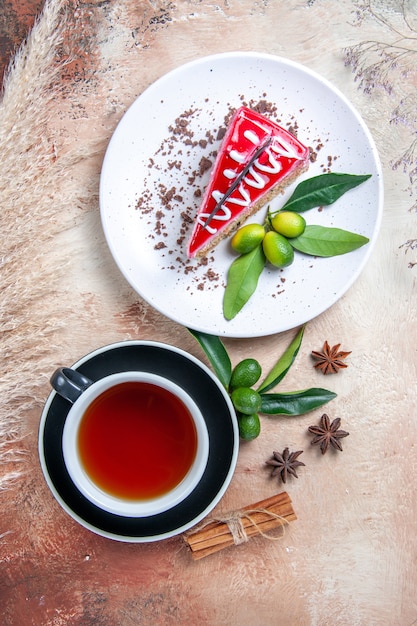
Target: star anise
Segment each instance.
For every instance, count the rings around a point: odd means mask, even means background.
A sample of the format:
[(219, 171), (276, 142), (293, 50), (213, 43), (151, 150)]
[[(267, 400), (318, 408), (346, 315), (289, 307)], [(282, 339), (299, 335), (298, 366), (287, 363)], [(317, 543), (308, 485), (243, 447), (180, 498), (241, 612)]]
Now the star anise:
[(305, 466), (305, 464), (297, 460), (299, 456), (303, 453), (303, 451), (289, 452), (289, 448), (287, 446), (282, 453), (282, 454), (275, 451), (273, 453), (273, 459), (266, 461), (266, 464), (274, 467), (271, 477), (281, 473), (281, 478), (284, 484), (289, 474), (297, 478), (296, 467)]
[(339, 369), (347, 367), (347, 364), (343, 361), (352, 351), (339, 351), (340, 343), (332, 347), (331, 348), (326, 339), (321, 352), (317, 351), (312, 351), (312, 357), (318, 361), (314, 366), (314, 367), (321, 370), (324, 374), (337, 373)]
[(320, 422), (320, 426), (309, 426), (308, 431), (316, 436), (311, 441), (311, 445), (318, 444), (320, 447), (322, 454), (325, 454), (330, 444), (331, 446), (341, 451), (343, 450), (339, 440), (349, 435), (349, 433), (340, 429), (341, 419), (339, 418), (334, 419), (331, 423), (327, 414), (323, 414)]

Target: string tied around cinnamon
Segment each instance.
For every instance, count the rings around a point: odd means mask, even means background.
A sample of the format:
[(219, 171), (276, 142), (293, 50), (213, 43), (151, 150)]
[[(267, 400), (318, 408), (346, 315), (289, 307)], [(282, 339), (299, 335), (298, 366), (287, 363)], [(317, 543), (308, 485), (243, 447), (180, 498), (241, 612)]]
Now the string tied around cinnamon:
[(262, 524), (258, 524), (254, 519), (253, 514), (262, 513), (274, 520), (278, 521), (278, 526), (283, 529), (285, 525), (289, 524), (287, 519), (275, 513), (264, 508), (256, 508), (258, 509), (240, 510), (231, 512), (223, 516), (216, 517), (212, 517), (207, 520), (207, 524), (213, 521), (221, 522), (226, 524), (233, 539), (233, 544), (238, 545), (247, 542), (250, 538), (246, 532), (243, 520), (247, 520), (258, 532), (259, 535), (270, 540), (276, 540), (281, 538), (262, 531)]
[(232, 545), (239, 545), (248, 541), (252, 536), (259, 535), (270, 540), (281, 539), (282, 533), (278, 536), (271, 535), (270, 531), (279, 528), (283, 530), (286, 525), (296, 518), (288, 493), (284, 492), (236, 511), (232, 511), (223, 515), (209, 518), (184, 536), (184, 540), (191, 550), (193, 559), (199, 559)]

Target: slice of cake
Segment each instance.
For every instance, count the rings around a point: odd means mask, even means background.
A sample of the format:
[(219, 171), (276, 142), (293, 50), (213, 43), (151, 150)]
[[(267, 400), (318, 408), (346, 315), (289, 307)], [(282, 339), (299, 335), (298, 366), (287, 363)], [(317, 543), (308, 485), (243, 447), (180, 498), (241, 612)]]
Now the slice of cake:
[(233, 116), (222, 143), (211, 173), (188, 245), (187, 253), (190, 258), (204, 256), (232, 231), (284, 189), (298, 176), (309, 167), (309, 149), (290, 133), (271, 120), (247, 107), (240, 107)]

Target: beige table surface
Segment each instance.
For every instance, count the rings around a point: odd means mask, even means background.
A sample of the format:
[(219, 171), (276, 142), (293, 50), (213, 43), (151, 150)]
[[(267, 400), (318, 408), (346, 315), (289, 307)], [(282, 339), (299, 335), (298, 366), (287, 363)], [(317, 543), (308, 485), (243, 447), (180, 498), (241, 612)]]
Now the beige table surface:
[[(1, 157), (1, 249), (0, 570), (0, 623), (9, 626), (114, 626), (177, 624), (311, 626), (410, 626), (417, 623), (416, 455), (416, 235), (416, 54), (417, 7), (415, 1), (289, 0), (211, 0), (80, 2), (53, 1), (47, 5), (7, 80), (0, 109)], [(264, 51), (302, 63), (329, 80), (345, 94), (363, 116), (378, 147), (384, 173), (385, 205), (380, 234), (370, 260), (359, 279), (335, 305), (307, 325), (301, 351), (285, 382), (285, 391), (323, 385), (339, 394), (326, 409), (331, 418), (339, 417), (349, 434), (342, 453), (321, 455), (311, 446), (306, 427), (318, 421), (323, 411), (285, 420), (263, 417), (260, 438), (240, 446), (235, 476), (215, 512), (219, 514), (250, 504), (283, 489), (279, 482), (270, 480), (263, 464), (275, 448), (303, 449), (304, 468), (285, 485), (298, 516), (278, 542), (259, 538), (194, 563), (180, 537), (144, 545), (126, 544), (100, 537), (74, 522), (55, 501), (43, 479), (37, 455), (37, 434), (42, 407), (49, 393), (48, 377), (57, 365), (72, 363), (91, 350), (111, 342), (130, 339), (153, 339), (183, 348), (207, 363), (204, 354), (185, 328), (159, 314), (128, 286), (114, 263), (102, 234), (98, 204), (98, 185), (103, 154), (114, 129), (130, 104), (147, 86), (173, 68), (204, 55), (228, 51)], [(259, 359), (266, 371), (293, 338), (294, 331), (261, 338), (224, 340), (234, 363), (248, 355)], [(347, 369), (326, 378), (313, 367), (309, 352), (320, 348), (325, 340), (351, 351)], [(346, 65), (350, 47), (360, 67)], [(368, 40), (370, 48), (361, 56), (357, 47)]]

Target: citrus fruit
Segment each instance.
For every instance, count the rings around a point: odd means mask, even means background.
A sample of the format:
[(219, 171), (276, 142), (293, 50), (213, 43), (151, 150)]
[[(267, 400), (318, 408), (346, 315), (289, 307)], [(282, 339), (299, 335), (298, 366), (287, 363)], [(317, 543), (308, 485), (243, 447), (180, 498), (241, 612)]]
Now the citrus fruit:
[(247, 224), (236, 231), (231, 240), (231, 245), (234, 251), (240, 254), (245, 254), (252, 251), (254, 249), (261, 243), (265, 235), (265, 230), (263, 226), (259, 224)]
[(293, 211), (280, 211), (271, 218), (271, 225), (275, 231), (288, 238), (292, 238), (300, 236), (304, 231), (306, 226), (306, 222), (303, 216)]
[(268, 261), (276, 267), (281, 268), (289, 266), (294, 261), (294, 250), (286, 238), (282, 235), (274, 231), (269, 231), (265, 236), (263, 240), (263, 250)]
[(246, 358), (238, 363), (233, 370), (230, 382), (230, 386), (233, 388), (244, 387), (252, 387), (260, 378), (262, 371), (261, 367), (258, 361), (252, 358)]
[(256, 438), (260, 433), (260, 420), (258, 414), (254, 414), (248, 415), (243, 414), (238, 416), (238, 420), (239, 432), (240, 438), (246, 441), (250, 441)]
[(234, 406), (237, 411), (246, 415), (250, 415), (259, 411), (262, 403), (260, 394), (254, 390), (248, 387), (239, 387), (232, 391), (231, 398), (232, 402)]

